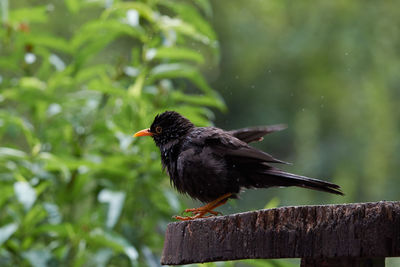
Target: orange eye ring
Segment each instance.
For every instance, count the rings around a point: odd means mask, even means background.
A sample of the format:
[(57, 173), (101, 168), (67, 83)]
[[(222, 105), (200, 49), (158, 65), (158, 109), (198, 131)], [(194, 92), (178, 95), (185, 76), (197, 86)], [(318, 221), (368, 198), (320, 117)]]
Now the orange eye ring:
[(161, 134), (162, 132), (162, 127), (161, 126), (157, 126), (155, 129), (155, 130), (157, 134)]

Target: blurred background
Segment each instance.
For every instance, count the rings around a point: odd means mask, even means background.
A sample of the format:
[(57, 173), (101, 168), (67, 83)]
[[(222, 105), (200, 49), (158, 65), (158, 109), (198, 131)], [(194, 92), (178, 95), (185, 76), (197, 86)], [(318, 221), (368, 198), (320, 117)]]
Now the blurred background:
[[(332, 1), (257, 1), (158, 0), (136, 1), (98, 0), (85, 1), (73, 0), (0, 0), (0, 266), (158, 266), (166, 225), (185, 208), (202, 204), (179, 195), (171, 188), (167, 175), (161, 171), (159, 152), (150, 138), (136, 139), (131, 137), (135, 131), (148, 127), (156, 114), (166, 110), (177, 110), (199, 126), (213, 125), (226, 129), (281, 123), (288, 123), (288, 129), (268, 136), (256, 146), (294, 165), (284, 166), (287, 171), (334, 182), (342, 186), (345, 196), (341, 197), (303, 189), (279, 188), (264, 190), (246, 190), (239, 200), (232, 200), (220, 210), (225, 214), (281, 206), (397, 200), (399, 195), (398, 165), (399, 160), (400, 98), (400, 10), (397, 2)], [(235, 262), (205, 264), (200, 266), (299, 266), (298, 260), (248, 260)], [(387, 266), (398, 266), (398, 259), (387, 260)]]

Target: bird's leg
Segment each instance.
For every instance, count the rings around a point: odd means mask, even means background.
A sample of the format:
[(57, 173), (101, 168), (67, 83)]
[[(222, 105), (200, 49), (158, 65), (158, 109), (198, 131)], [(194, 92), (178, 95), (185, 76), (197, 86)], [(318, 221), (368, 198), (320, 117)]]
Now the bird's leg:
[(188, 212), (196, 214), (203, 213), (203, 212), (210, 213), (216, 215), (220, 214), (219, 213), (212, 210), (226, 203), (228, 197), (229, 198), (232, 194), (230, 193), (226, 193), (228, 194), (225, 194), (213, 201), (203, 206), (198, 208), (187, 209), (183, 212)]
[(212, 211), (216, 208), (226, 203), (228, 199), (232, 194), (231, 193), (227, 193), (213, 201), (201, 207), (197, 208), (189, 209), (187, 209), (183, 212), (189, 212), (195, 214), (195, 216), (181, 217), (183, 216), (176, 216), (173, 218), (180, 220), (190, 220), (200, 218), (204, 218), (209, 217), (211, 216), (203, 216), (208, 213), (215, 215), (218, 215), (222, 213), (214, 211)]

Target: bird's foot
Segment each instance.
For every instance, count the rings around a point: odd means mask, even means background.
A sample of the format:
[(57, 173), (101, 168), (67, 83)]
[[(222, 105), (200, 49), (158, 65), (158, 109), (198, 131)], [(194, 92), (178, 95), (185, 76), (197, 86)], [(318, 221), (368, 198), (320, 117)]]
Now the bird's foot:
[[(222, 213), (216, 211), (204, 209), (203, 207), (199, 208), (187, 209), (182, 212), (183, 213), (190, 213), (194, 216), (173, 216), (173, 218), (178, 220), (183, 221), (192, 220), (202, 218), (207, 218), (219, 215), (222, 215)], [(213, 215), (205, 215), (208, 213), (209, 213)]]
[[(187, 209), (182, 213), (190, 213), (195, 216), (174, 216), (175, 219), (183, 221), (191, 220), (201, 218), (206, 218), (214, 216), (222, 215), (222, 213), (220, 212), (214, 211), (214, 209), (226, 203), (228, 198), (232, 195), (231, 193), (227, 193), (213, 201), (203, 206), (198, 208)], [(207, 214), (212, 214), (210, 215), (204, 216)]]
[(205, 216), (204, 217), (205, 213), (200, 213), (193, 216), (173, 216), (174, 219), (182, 221), (194, 220), (195, 219), (206, 218), (213, 217), (213, 215), (209, 215)]
[(184, 213), (191, 213), (195, 215), (203, 213), (204, 214), (210, 213), (211, 214), (217, 216), (223, 214), (220, 212), (211, 210), (204, 207), (201, 207), (199, 208), (186, 209), (185, 208)]

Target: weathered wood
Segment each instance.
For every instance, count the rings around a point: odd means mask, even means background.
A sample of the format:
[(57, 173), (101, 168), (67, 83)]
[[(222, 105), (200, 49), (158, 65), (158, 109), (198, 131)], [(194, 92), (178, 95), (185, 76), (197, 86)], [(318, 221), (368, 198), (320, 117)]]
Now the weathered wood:
[(333, 258), (329, 259), (302, 259), (301, 262), (301, 267), (357, 267), (384, 267), (385, 265), (385, 258)]
[(379, 258), (400, 256), (400, 202), (389, 202), (383, 201), (375, 203), (364, 203), (341, 205), (309, 206), (287, 207), (257, 211), (190, 221), (170, 223), (166, 231), (164, 248), (161, 260), (162, 264), (174, 265), (215, 261), (263, 258), (303, 258), (304, 263), (312, 263), (312, 259), (316, 260), (338, 258)]

